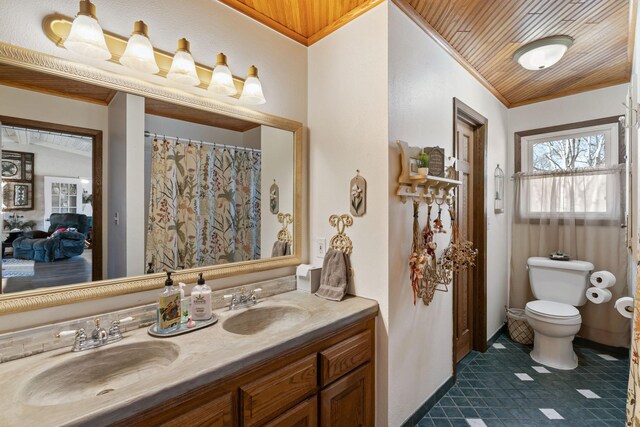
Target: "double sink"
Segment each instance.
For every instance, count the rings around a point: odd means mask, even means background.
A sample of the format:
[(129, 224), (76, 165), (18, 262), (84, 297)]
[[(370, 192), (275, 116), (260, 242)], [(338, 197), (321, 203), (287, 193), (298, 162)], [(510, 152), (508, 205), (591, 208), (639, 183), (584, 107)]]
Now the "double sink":
[[(73, 355), (71, 359), (56, 364), (37, 374), (26, 382), (20, 392), (21, 400), (28, 405), (37, 406), (49, 406), (77, 402), (113, 393), (126, 392), (127, 387), (137, 384), (157, 381), (162, 375), (172, 371), (168, 367), (180, 357), (180, 346), (168, 339), (118, 344)], [(307, 310), (295, 306), (285, 305), (253, 306), (236, 314), (220, 313), (222, 330), (232, 334), (248, 336), (259, 334), (273, 335), (295, 328), (311, 316)]]

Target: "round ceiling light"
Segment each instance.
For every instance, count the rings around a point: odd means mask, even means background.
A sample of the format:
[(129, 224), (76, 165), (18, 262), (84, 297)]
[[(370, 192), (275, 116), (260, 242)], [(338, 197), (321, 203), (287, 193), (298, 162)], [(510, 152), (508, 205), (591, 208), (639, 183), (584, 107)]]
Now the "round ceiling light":
[(573, 38), (565, 35), (559, 35), (545, 38), (533, 41), (519, 48), (513, 55), (513, 59), (526, 69), (531, 70), (540, 70), (548, 68), (557, 63), (564, 55), (568, 49), (574, 42)]

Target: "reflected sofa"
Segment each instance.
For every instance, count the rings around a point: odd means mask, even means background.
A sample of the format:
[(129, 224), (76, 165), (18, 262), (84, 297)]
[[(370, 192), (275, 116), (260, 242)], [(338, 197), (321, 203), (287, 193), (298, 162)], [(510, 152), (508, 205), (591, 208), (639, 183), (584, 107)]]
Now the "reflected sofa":
[[(67, 213), (63, 214), (52, 214), (50, 217), (50, 225), (48, 232), (40, 231), (35, 231), (27, 232), (13, 241), (12, 245), (14, 249), (14, 258), (33, 260), (41, 262), (52, 262), (58, 260), (65, 259), (81, 255), (85, 248), (85, 242), (89, 228), (89, 221), (87, 216), (83, 214)], [(68, 229), (71, 228), (77, 230), (55, 231), (61, 229)]]

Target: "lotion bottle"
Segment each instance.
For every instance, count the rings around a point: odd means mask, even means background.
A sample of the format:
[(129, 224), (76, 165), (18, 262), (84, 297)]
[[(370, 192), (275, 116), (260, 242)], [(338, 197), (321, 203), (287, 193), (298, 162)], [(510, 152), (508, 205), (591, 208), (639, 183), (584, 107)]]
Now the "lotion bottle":
[(191, 316), (194, 321), (203, 321), (211, 319), (212, 315), (211, 294), (211, 289), (206, 284), (202, 274), (200, 272), (197, 284), (193, 289), (191, 293)]
[(164, 290), (159, 295), (159, 302), (157, 316), (157, 331), (160, 333), (169, 333), (179, 329), (181, 320), (180, 291), (173, 285), (173, 281), (171, 278), (171, 272), (167, 272), (167, 277)]

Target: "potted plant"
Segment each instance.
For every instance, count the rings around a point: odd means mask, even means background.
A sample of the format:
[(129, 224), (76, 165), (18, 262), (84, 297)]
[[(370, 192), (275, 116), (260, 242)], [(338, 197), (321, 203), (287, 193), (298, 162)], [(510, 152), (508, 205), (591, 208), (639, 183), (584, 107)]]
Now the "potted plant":
[(426, 153), (420, 153), (418, 157), (418, 174), (426, 177), (428, 175), (429, 167), (429, 162), (430, 156)]

